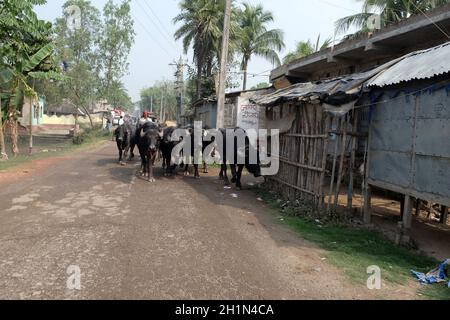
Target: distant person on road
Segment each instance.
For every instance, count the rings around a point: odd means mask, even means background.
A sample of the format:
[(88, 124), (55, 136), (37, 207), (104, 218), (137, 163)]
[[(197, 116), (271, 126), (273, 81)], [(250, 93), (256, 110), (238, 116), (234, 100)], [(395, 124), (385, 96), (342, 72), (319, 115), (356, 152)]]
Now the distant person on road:
[(139, 126), (143, 126), (145, 123), (149, 122), (153, 122), (153, 119), (152, 121), (151, 116), (149, 112), (147, 111), (145, 111), (142, 116), (139, 122)]
[(106, 126), (106, 130), (109, 132), (111, 132), (112, 126), (112, 122), (110, 118), (108, 118), (107, 121)]

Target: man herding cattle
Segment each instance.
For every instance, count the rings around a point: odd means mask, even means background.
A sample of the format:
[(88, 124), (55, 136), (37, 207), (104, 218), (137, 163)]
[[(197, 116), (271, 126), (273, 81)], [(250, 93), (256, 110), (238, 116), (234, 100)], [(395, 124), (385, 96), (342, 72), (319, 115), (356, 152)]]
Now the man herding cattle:
[[(276, 157), (268, 159), (267, 154), (262, 158), (261, 149), (265, 154), (266, 148), (265, 141), (260, 149), (260, 138), (257, 132), (250, 130), (246, 131), (240, 128), (215, 130), (205, 130), (199, 121), (192, 126), (182, 128), (172, 127), (163, 128), (152, 116), (150, 112), (144, 112), (137, 123), (134, 139), (140, 153), (142, 162), (142, 175), (148, 177), (149, 182), (154, 182), (153, 168), (160, 152), (162, 152), (164, 176), (170, 176), (177, 166), (184, 166), (185, 172), (189, 165), (193, 165), (195, 172), (194, 177), (199, 178), (198, 165), (203, 164), (221, 164), (220, 179), (224, 180), (226, 184), (235, 183), (238, 190), (242, 188), (241, 178), (244, 169), (256, 177), (270, 174), (270, 168), (277, 165)], [(272, 146), (271, 150), (273, 155), (277, 155), (277, 150), (272, 141)], [(261, 166), (261, 159), (270, 164), (269, 168)], [(227, 174), (228, 165), (233, 173), (230, 180)], [(119, 139), (122, 131), (118, 129)]]

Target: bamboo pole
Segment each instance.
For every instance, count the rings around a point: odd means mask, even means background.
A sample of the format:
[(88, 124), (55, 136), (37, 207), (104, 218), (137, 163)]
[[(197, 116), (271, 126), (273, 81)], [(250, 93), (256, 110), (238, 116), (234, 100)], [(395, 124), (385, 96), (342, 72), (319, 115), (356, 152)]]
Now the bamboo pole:
[[(317, 205), (318, 200), (317, 195), (317, 173), (314, 171), (310, 171), (311, 173), (311, 190), (315, 193), (314, 200), (315, 205)], [(316, 139), (310, 139), (312, 142), (313, 147), (312, 154), (311, 167), (316, 167), (317, 166), (316, 162), (317, 154), (317, 144), (318, 140)], [(311, 134), (317, 134), (318, 120), (319, 116), (318, 115), (319, 108), (315, 108), (317, 109), (314, 109), (314, 119), (313, 126)]]
[(325, 201), (324, 184), (326, 169), (327, 160), (328, 152), (328, 148), (329, 136), (328, 131), (329, 133), (329, 128), (331, 128), (331, 119), (332, 118), (327, 115), (325, 118), (325, 125), (324, 132), (327, 133), (327, 138), (323, 141), (322, 160), (322, 171), (320, 176), (319, 189), (319, 194), (321, 198), (320, 203), (319, 205), (323, 207), (324, 209)]
[(340, 188), (343, 176), (346, 147), (346, 143), (347, 135), (346, 136), (348, 122), (350, 117), (344, 116), (343, 122), (344, 130), (344, 134), (342, 137), (342, 141), (341, 156), (339, 168), (338, 178), (335, 192), (334, 207), (337, 207), (338, 205), (339, 200)]
[[(300, 110), (300, 119), (301, 119), (299, 128), (299, 132), (304, 135), (305, 125), (305, 111), (306, 105), (303, 105), (301, 109)], [(301, 138), (301, 145), (300, 158), (299, 163), (303, 165), (304, 165), (305, 154), (306, 142), (306, 138), (302, 137), (304, 138)], [(300, 168), (299, 172), (300, 178), (300, 187), (303, 188), (304, 186), (304, 170)]]
[[(306, 134), (310, 134), (311, 130), (311, 121), (310, 117), (311, 109), (312, 109), (310, 105), (307, 105), (306, 114), (306, 126), (305, 128)], [(305, 159), (305, 164), (309, 164), (311, 160), (311, 140), (307, 138), (306, 140)], [(310, 171), (306, 170), (305, 171), (305, 187), (307, 190), (311, 190), (311, 178)]]
[[(333, 158), (333, 163), (331, 179), (329, 192), (328, 199), (327, 210), (329, 213), (332, 200), (332, 198), (334, 187), (334, 180), (335, 178), (337, 161), (338, 147), (339, 145), (338, 140), (336, 137), (335, 144), (335, 148)], [(341, 123), (341, 119), (340, 118), (336, 118), (337, 124), (337, 128), (340, 127)]]
[[(357, 141), (357, 137), (353, 135), (352, 136), (352, 145), (351, 154), (349, 178), (348, 198), (347, 202), (348, 204), (347, 208), (350, 210), (354, 209), (353, 208), (353, 204), (354, 182), (354, 173), (356, 157)], [(358, 120), (359, 112), (355, 110), (354, 109), (353, 116), (354, 117), (353, 124), (353, 132), (357, 132)]]

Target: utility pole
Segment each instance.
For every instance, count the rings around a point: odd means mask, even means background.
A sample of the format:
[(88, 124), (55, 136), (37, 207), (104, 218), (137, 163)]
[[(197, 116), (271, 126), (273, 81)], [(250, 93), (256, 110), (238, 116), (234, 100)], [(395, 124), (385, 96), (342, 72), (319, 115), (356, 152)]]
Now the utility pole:
[(181, 117), (184, 116), (185, 112), (184, 103), (184, 69), (187, 65), (187, 63), (180, 57), (179, 61), (171, 64), (169, 65), (177, 67), (176, 68), (175, 77), (176, 77), (175, 88), (177, 91), (177, 105), (176, 118), (178, 124), (182, 123), (181, 122)]
[(229, 48), (230, 26), (231, 16), (232, 0), (226, 0), (223, 35), (222, 48), (220, 69), (219, 82), (218, 95), (217, 118), (216, 128), (224, 128), (225, 98), (226, 77), (228, 53)]
[(150, 112), (153, 113), (153, 94), (151, 97), (151, 101)]
[(164, 92), (165, 94), (164, 90), (163, 90), (161, 98), (161, 106), (160, 110), (161, 115), (160, 116), (160, 121), (161, 119), (162, 123), (164, 123), (166, 119), (165, 118), (165, 114), (164, 97)]

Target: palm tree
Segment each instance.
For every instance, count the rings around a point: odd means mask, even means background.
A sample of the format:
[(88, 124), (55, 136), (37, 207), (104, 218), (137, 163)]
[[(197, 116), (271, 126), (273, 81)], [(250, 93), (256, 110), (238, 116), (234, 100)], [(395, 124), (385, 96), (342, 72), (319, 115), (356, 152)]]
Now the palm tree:
[(277, 29), (268, 30), (267, 24), (273, 22), (274, 18), (272, 13), (264, 10), (261, 4), (254, 6), (248, 3), (244, 3), (244, 10), (239, 15), (238, 48), (239, 51), (242, 55), (242, 60), (241, 67), (244, 73), (243, 90), (246, 90), (247, 84), (247, 79), (248, 65), (253, 55), (256, 55), (264, 58), (276, 65), (280, 65), (280, 59), (277, 52), (284, 48), (283, 33), (281, 30)]
[(295, 51), (290, 53), (284, 58), (283, 62), (285, 63), (289, 63), (293, 61), (310, 55), (316, 52), (320, 51), (329, 47), (331, 43), (331, 39), (326, 39), (321, 45), (320, 42), (320, 34), (318, 37), (315, 46), (310, 40), (306, 41), (301, 41), (297, 43), (297, 46)]
[(336, 23), (336, 34), (344, 34), (352, 27), (358, 28), (360, 32), (368, 32), (367, 24), (370, 17), (376, 14), (380, 14), (381, 20), (381, 25), (385, 26), (390, 23), (394, 23), (402, 20), (416, 14), (420, 14), (450, 2), (449, 0), (356, 0), (363, 3), (362, 12), (339, 19)]
[(220, 52), (220, 48), (225, 4), (225, 0), (182, 0), (179, 5), (181, 12), (173, 19), (174, 23), (183, 23), (174, 34), (176, 40), (182, 39), (185, 53), (192, 47), (193, 51), (193, 59), (197, 69), (197, 84), (197, 98), (201, 98), (202, 94), (202, 77), (211, 77), (215, 60)]

